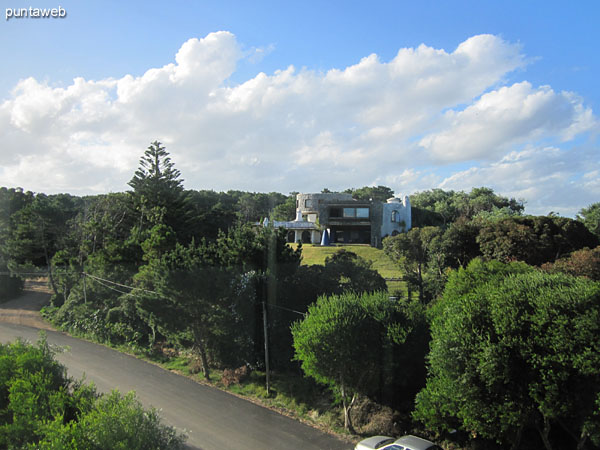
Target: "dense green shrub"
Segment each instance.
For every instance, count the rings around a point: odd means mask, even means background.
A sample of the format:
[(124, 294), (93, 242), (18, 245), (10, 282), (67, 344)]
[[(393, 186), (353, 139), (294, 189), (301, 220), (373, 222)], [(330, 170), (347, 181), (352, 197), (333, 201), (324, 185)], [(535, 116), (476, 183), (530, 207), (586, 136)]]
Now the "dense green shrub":
[(65, 368), (54, 359), (54, 352), (42, 337), (35, 346), (20, 341), (0, 346), (0, 448), (11, 449), (31, 448), (36, 449), (182, 449), (184, 439), (173, 428), (162, 425), (156, 410), (145, 411), (132, 392), (124, 396), (115, 391), (108, 395), (98, 395), (94, 387), (74, 381), (68, 377)]
[(475, 259), (467, 268), (451, 274), (442, 299), (433, 307), (432, 336), (427, 386), (417, 397), (415, 416), (431, 430), (459, 429), (473, 436), (481, 436), (515, 448), (575, 449), (596, 448), (600, 443), (599, 411), (600, 399), (600, 359), (597, 352), (600, 347), (600, 283), (561, 274), (548, 274), (520, 263), (504, 264), (495, 261), (485, 262)]

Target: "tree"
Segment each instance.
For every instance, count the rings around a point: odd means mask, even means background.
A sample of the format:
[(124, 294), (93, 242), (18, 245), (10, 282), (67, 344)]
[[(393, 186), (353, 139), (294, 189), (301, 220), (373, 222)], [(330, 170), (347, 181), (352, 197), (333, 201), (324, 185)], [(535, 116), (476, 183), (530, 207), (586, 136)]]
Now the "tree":
[(443, 245), (447, 262), (451, 268), (466, 267), (471, 260), (476, 257), (481, 255), (477, 238), (479, 231), (479, 227), (472, 222), (465, 219), (460, 219), (451, 223), (444, 232), (443, 237)]
[(426, 388), (417, 396), (415, 417), (431, 428), (439, 430), (455, 428), (519, 448), (523, 437), (531, 438), (531, 430), (539, 434), (538, 446), (547, 448), (584, 448), (587, 440), (600, 444), (599, 410), (600, 394), (600, 359), (594, 349), (600, 345), (600, 284), (560, 274), (552, 275), (537, 271), (522, 264), (505, 265), (495, 261), (484, 263), (476, 258), (465, 270), (461, 269), (450, 276), (443, 298), (433, 310), (431, 351), (429, 357), (429, 375)]
[(153, 141), (140, 160), (140, 165), (133, 177), (128, 184), (132, 187), (137, 194), (144, 195), (152, 199), (158, 204), (165, 205), (167, 200), (171, 199), (173, 194), (183, 190), (182, 183), (184, 181), (179, 179), (180, 175), (180, 171), (175, 168), (164, 146), (159, 141)]
[(222, 233), (210, 250), (212, 263), (226, 269), (236, 277), (240, 276), (240, 293), (232, 303), (235, 305), (235, 312), (244, 311), (245, 315), (238, 327), (239, 334), (247, 336), (249, 341), (253, 343), (253, 357), (245, 361), (260, 367), (265, 363), (265, 339), (263, 325), (265, 314), (270, 315), (267, 319), (270, 344), (280, 350), (269, 353), (269, 361), (284, 367), (288, 367), (289, 361), (290, 336), (289, 327), (294, 317), (282, 312), (281, 308), (296, 309), (289, 303), (294, 303), (295, 293), (291, 292), (295, 274), (300, 264), (302, 248), (293, 249), (286, 242), (285, 230), (262, 226), (258, 231), (246, 224), (231, 229), (228, 234)]
[(115, 391), (107, 395), (98, 395), (93, 386), (74, 381), (68, 377), (65, 368), (55, 360), (53, 351), (42, 336), (35, 346), (19, 341), (9, 344), (0, 344), (0, 448), (63, 449), (67, 450), (86, 449), (149, 449), (174, 450), (183, 448), (184, 437), (177, 434), (173, 428), (161, 424), (156, 409), (144, 410), (132, 392), (124, 396)]
[(586, 248), (572, 252), (569, 256), (558, 259), (553, 263), (547, 263), (542, 265), (542, 269), (552, 273), (560, 272), (574, 276), (579, 276), (586, 277), (592, 280), (600, 281), (600, 246), (593, 249)]
[(148, 148), (140, 160), (139, 167), (128, 184), (134, 189), (133, 193), (139, 217), (138, 227), (142, 230), (160, 223), (164, 223), (175, 231), (179, 241), (184, 242), (190, 241), (189, 230), (187, 226), (189, 220), (188, 199), (183, 188), (183, 182), (180, 178), (180, 171), (175, 168), (164, 146), (156, 140)]
[(329, 386), (340, 396), (344, 412), (344, 423), (347, 430), (354, 432), (350, 416), (350, 411), (356, 398), (356, 394), (368, 392), (371, 386), (377, 383), (382, 369), (380, 352), (385, 352), (394, 341), (401, 342), (401, 331), (393, 326), (395, 308), (386, 293), (362, 294), (346, 293), (329, 297), (320, 297), (317, 302), (309, 307), (308, 313), (303, 320), (292, 325), (292, 332), (296, 359), (301, 362), (303, 371), (318, 382)]
[(297, 192), (291, 192), (284, 202), (274, 207), (272, 214), (272, 219), (280, 221), (290, 221), (296, 219), (296, 198)]
[(523, 217), (512, 217), (495, 222), (491, 222), (481, 227), (477, 240), (484, 258), (497, 259), (505, 262), (517, 260), (526, 262), (533, 265), (540, 265), (546, 262), (551, 262), (560, 257), (571, 252), (585, 247), (592, 248), (598, 245), (598, 238), (589, 231), (581, 222), (567, 218), (552, 216), (527, 216)]
[(386, 291), (387, 287), (385, 280), (377, 271), (372, 268), (372, 262), (366, 260), (355, 253), (344, 249), (341, 249), (326, 258), (324, 268), (323, 274), (327, 279), (329, 292), (339, 294), (350, 291), (356, 293)]
[(138, 285), (146, 290), (137, 294), (137, 306), (151, 326), (157, 326), (163, 334), (181, 345), (191, 344), (192, 350), (200, 359), (204, 376), (208, 381), (210, 374), (208, 351), (214, 347), (215, 341), (221, 332), (221, 324), (226, 319), (228, 312), (227, 308), (231, 285), (228, 273), (218, 267), (213, 266), (206, 260), (206, 249), (193, 243), (186, 247), (178, 243), (174, 250), (151, 259), (147, 265), (142, 267), (135, 278)]
[(503, 262), (518, 261), (523, 261), (532, 262), (533, 258), (539, 259), (538, 256), (541, 250), (539, 241), (533, 230), (530, 226), (508, 219), (500, 222), (492, 223), (481, 229), (477, 238), (483, 256), (488, 259), (495, 259)]
[(599, 238), (600, 238), (600, 202), (598, 202), (590, 205), (586, 208), (581, 209), (577, 215), (577, 220), (581, 221), (587, 228)]
[(443, 225), (456, 221), (459, 217), (470, 220), (477, 216), (484, 216), (488, 214), (497, 215), (499, 211), (507, 215), (521, 215), (524, 209), (523, 201), (511, 199), (495, 194), (491, 188), (482, 187), (472, 189), (470, 193), (450, 191), (445, 191), (441, 189), (435, 189), (421, 192), (411, 195), (411, 203), (413, 210), (413, 220), (414, 226)]
[[(257, 222), (263, 218), (268, 217), (273, 209), (287, 201), (286, 197), (280, 193), (272, 192), (268, 194), (262, 193), (255, 193), (243, 192), (239, 197), (237, 206), (238, 210), (238, 215), (242, 223)], [(295, 204), (295, 197), (294, 199), (294, 206)]]
[(192, 217), (191, 229), (195, 231), (193, 235), (198, 243), (201, 239), (215, 240), (218, 236), (220, 231), (227, 232), (227, 230), (233, 226), (237, 219), (235, 203), (237, 201), (227, 193), (210, 191), (208, 190), (196, 191), (192, 190), (187, 192), (188, 202)]
[[(402, 233), (395, 236), (384, 238), (383, 245), (384, 251), (391, 259), (402, 267), (406, 280), (410, 287), (416, 288), (419, 293), (419, 299), (424, 303), (430, 299), (438, 290), (434, 287), (439, 285), (438, 281), (442, 280), (444, 276), (443, 270), (445, 266), (444, 257), (444, 251), (441, 239), (443, 233), (440, 227), (423, 227), (421, 228), (413, 228), (406, 233)], [(427, 292), (427, 281), (431, 281), (434, 286)], [(426, 275), (428, 268), (432, 269), (431, 275), (428, 280)]]
[(44, 267), (48, 272), (50, 284), (55, 294), (58, 295), (58, 288), (55, 282), (51, 261), (55, 253), (66, 244), (66, 240), (68, 236), (68, 223), (78, 212), (78, 199), (66, 194), (47, 196), (43, 194), (37, 194), (30, 202), (11, 216), (11, 225), (10, 236), (6, 243), (6, 252), (8, 256), (9, 266), (13, 269), (21, 269), (27, 271), (35, 270)]
[(411, 206), (415, 214), (414, 226), (435, 226), (442, 225), (455, 220), (458, 216), (456, 196), (460, 195), (452, 191), (445, 191), (441, 189), (433, 189), (414, 194), (410, 196)]
[(360, 188), (348, 189), (343, 192), (350, 193), (354, 199), (366, 201), (382, 202), (386, 202), (386, 200), (394, 196), (394, 191), (388, 187), (379, 185), (381, 186), (367, 186)]

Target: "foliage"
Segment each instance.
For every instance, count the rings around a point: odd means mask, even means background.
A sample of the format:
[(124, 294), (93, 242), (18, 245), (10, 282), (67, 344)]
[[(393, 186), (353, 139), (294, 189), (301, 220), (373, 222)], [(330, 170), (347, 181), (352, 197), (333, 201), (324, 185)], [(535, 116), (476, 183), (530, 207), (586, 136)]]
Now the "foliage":
[(296, 198), (297, 192), (291, 192), (284, 202), (274, 207), (272, 211), (271, 217), (273, 220), (284, 221), (290, 221), (296, 219)]
[(173, 200), (177, 200), (177, 193), (183, 192), (182, 181), (179, 179), (180, 175), (180, 171), (175, 168), (164, 146), (160, 142), (154, 141), (148, 148), (140, 160), (140, 164), (129, 184), (133, 188), (137, 195), (145, 196), (159, 206), (167, 206), (168, 202)]
[(401, 343), (406, 334), (395, 323), (396, 308), (385, 293), (362, 294), (346, 293), (329, 297), (320, 297), (315, 304), (311, 305), (304, 320), (293, 324), (292, 329), (296, 359), (301, 361), (303, 371), (318, 382), (329, 385), (339, 394), (344, 408), (346, 429), (353, 431), (349, 413), (356, 393), (368, 393), (373, 385), (377, 384), (382, 368), (382, 354), (395, 343)]
[(325, 292), (340, 294), (344, 292), (353, 292), (358, 293), (384, 291), (387, 289), (385, 281), (377, 271), (372, 268), (372, 263), (353, 252), (341, 249), (325, 259), (324, 272), (326, 283)]
[(600, 201), (590, 205), (586, 208), (582, 208), (577, 215), (577, 220), (581, 221), (588, 229), (588, 230), (594, 234), (600, 239)]
[[(239, 197), (237, 207), (239, 217), (243, 223), (256, 222), (265, 217), (268, 217), (270, 212), (279, 205), (287, 203), (289, 208), (290, 199), (279, 193), (273, 192), (267, 194), (261, 193), (253, 193), (243, 192)], [(295, 210), (295, 195), (294, 197), (294, 212)]]
[(386, 200), (394, 196), (394, 191), (386, 186), (364, 186), (366, 187), (358, 188), (348, 189), (343, 192), (350, 193), (354, 199), (366, 201), (382, 202), (386, 202)]
[(183, 449), (184, 437), (177, 434), (176, 430), (161, 423), (158, 413), (155, 409), (145, 410), (132, 392), (122, 396), (118, 391), (114, 391), (109, 394), (99, 397), (94, 403), (90, 410), (80, 416), (77, 422), (68, 423), (64, 425), (57, 421), (51, 422), (47, 427), (47, 433), (38, 443), (29, 447), (39, 449), (80, 449), (101, 450), (105, 449), (138, 450)]
[(426, 226), (436, 226), (445, 225), (461, 218), (470, 220), (477, 216), (482, 217), (497, 214), (520, 215), (524, 209), (523, 202), (497, 195), (489, 188), (482, 187), (472, 189), (470, 193), (450, 191), (445, 191), (441, 189), (434, 189), (420, 192), (410, 196), (411, 205), (413, 209), (413, 226), (417, 227)]
[[(185, 247), (178, 243), (174, 250), (150, 260), (148, 265), (144, 266), (136, 276), (137, 283), (146, 289), (156, 291), (156, 294), (144, 291), (137, 295), (137, 307), (146, 319), (151, 327), (157, 326), (159, 331), (169, 338), (182, 344), (189, 342), (201, 359), (205, 377), (209, 379), (208, 350), (218, 336), (226, 318), (228, 291), (228, 276), (223, 271), (208, 264), (204, 254), (205, 249), (192, 244)], [(183, 316), (187, 320), (180, 320)]]
[(0, 344), (0, 448), (76, 449), (80, 448), (93, 449), (119, 448), (126, 449), (182, 449), (183, 439), (172, 428), (162, 425), (155, 410), (144, 411), (132, 392), (124, 397), (115, 392), (108, 396), (98, 396), (94, 388), (72, 380), (68, 378), (64, 367), (54, 359), (54, 351), (42, 336), (35, 347), (20, 341), (9, 344)]
[(558, 259), (553, 263), (547, 263), (542, 265), (542, 269), (552, 273), (560, 272), (574, 276), (579, 276), (586, 277), (592, 280), (600, 281), (600, 246), (593, 249), (584, 248), (573, 252), (568, 256)]
[(582, 448), (588, 438), (597, 446), (600, 442), (598, 407), (600, 400), (600, 359), (596, 350), (600, 345), (600, 284), (563, 275), (549, 275), (518, 264), (505, 265), (498, 262), (485, 263), (475, 259), (468, 267), (451, 275), (442, 299), (433, 313), (431, 352), (429, 356), (429, 376), (426, 388), (418, 395), (415, 416), (430, 428), (439, 430), (456, 428), (520, 448), (522, 436), (531, 437), (530, 430), (539, 434), (538, 448)]
[(447, 265), (453, 268), (466, 267), (471, 260), (478, 256), (481, 256), (480, 248), (477, 239), (480, 229), (478, 225), (472, 221), (464, 219), (459, 219), (453, 222), (445, 229), (442, 240), (442, 244), (445, 255)]
[(156, 140), (148, 148), (140, 160), (139, 166), (129, 184), (134, 190), (133, 194), (140, 221), (139, 227), (140, 231), (158, 224), (163, 224), (175, 230), (180, 241), (185, 242), (191, 238), (188, 227), (190, 219), (189, 215), (188, 198), (183, 188), (179, 170), (175, 169), (174, 164), (164, 146)]
[(405, 279), (410, 288), (418, 290), (420, 302), (427, 303), (438, 294), (445, 279), (445, 256), (443, 244), (443, 233), (441, 227), (424, 227), (422, 228), (413, 228), (406, 233), (402, 233), (395, 236), (384, 238), (383, 247), (385, 253), (402, 268), (405, 275)]
[(5, 250), (10, 268), (23, 271), (34, 271), (38, 268), (44, 267), (48, 273), (51, 286), (56, 294), (58, 293), (51, 264), (51, 260), (55, 253), (67, 244), (66, 240), (68, 223), (76, 214), (79, 200), (67, 194), (61, 194), (50, 196), (39, 193), (20, 209), (12, 214), (10, 218), (10, 233), (5, 245)]
[(192, 222), (190, 227), (193, 231), (193, 237), (198, 241), (204, 238), (210, 240), (214, 240), (218, 237), (219, 231), (226, 231), (234, 225), (238, 217), (236, 213), (237, 207), (237, 198), (227, 193), (205, 190), (197, 191), (191, 190), (185, 192), (188, 199), (188, 206), (191, 210)]
[(534, 265), (540, 265), (546, 262), (551, 262), (563, 255), (585, 247), (591, 248), (598, 245), (598, 238), (586, 229), (582, 223), (568, 218), (549, 216), (527, 216), (525, 217), (515, 217), (485, 224), (481, 229), (477, 238), (482, 255), (489, 259), (497, 259), (505, 262), (518, 260)]

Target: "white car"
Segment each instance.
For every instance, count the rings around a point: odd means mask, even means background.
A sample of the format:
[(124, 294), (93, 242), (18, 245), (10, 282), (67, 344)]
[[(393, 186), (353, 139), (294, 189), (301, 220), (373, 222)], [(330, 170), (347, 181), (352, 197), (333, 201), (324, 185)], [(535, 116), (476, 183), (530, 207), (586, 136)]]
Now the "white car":
[(408, 435), (397, 439), (387, 436), (375, 436), (362, 440), (355, 446), (355, 450), (442, 450), (441, 448), (432, 442), (425, 439), (410, 435)]

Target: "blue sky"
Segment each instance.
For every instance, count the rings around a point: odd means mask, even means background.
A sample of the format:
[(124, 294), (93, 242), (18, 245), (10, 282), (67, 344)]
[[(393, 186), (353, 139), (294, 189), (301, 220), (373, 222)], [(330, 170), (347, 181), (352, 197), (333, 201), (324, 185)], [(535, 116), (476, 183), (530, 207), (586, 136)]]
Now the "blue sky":
[(184, 1), (163, 2), (72, 1), (3, 2), (2, 9), (63, 7), (68, 13), (64, 19), (9, 19), (0, 24), (0, 43), (5, 64), (1, 71), (0, 132), (6, 142), (0, 156), (0, 185), (19, 186), (35, 191), (83, 194), (125, 190), (144, 148), (156, 138), (166, 144), (189, 189), (270, 191), (316, 191), (385, 183), (401, 194), (432, 188), (465, 189), (486, 184), (502, 194), (525, 199), (529, 213), (543, 214), (553, 211), (572, 216), (581, 208), (600, 200), (598, 123), (600, 59), (598, 55), (600, 7), (597, 2), (508, 1), (270, 2)]

